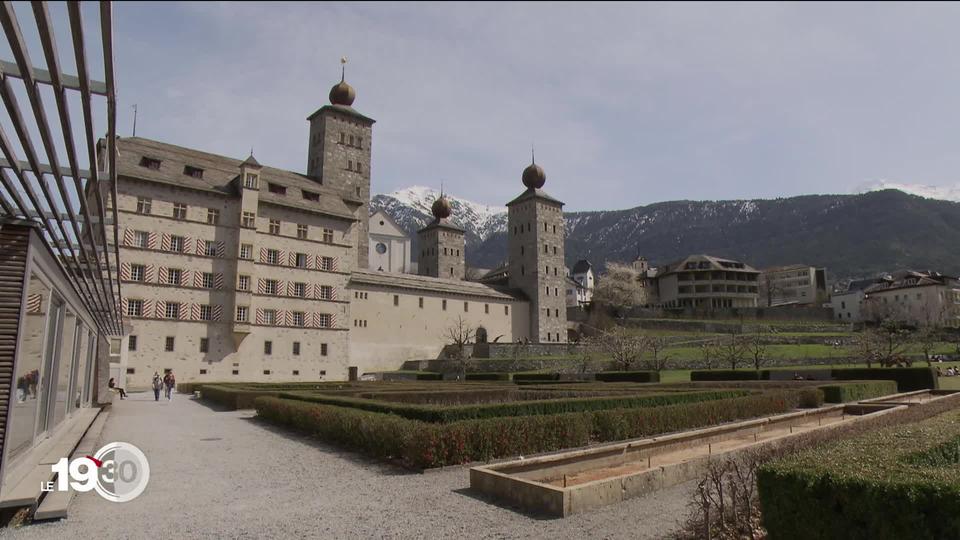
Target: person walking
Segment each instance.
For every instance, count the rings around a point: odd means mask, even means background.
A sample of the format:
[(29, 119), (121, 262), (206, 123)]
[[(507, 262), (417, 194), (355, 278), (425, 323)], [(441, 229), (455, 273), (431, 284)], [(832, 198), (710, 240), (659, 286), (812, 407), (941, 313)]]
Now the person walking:
[(154, 393), (155, 397), (155, 401), (159, 400), (161, 390), (163, 390), (164, 382), (159, 373), (155, 371), (152, 381), (152, 386)]
[(163, 381), (165, 388), (165, 396), (170, 402), (172, 399), (173, 391), (174, 391), (176, 383), (174, 374), (172, 370), (171, 370), (164, 375)]

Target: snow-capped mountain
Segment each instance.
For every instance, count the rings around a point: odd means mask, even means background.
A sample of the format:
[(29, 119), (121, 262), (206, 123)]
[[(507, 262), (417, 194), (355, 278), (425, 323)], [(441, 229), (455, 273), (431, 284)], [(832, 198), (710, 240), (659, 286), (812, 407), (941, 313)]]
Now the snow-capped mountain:
[[(835, 277), (863, 277), (905, 268), (931, 269), (953, 274), (960, 273), (960, 255), (948, 248), (960, 243), (960, 203), (923, 198), (892, 189), (849, 195), (812, 195), (769, 200), (671, 201), (621, 210), (566, 213), (566, 265), (571, 266), (579, 259), (587, 259), (600, 269), (609, 261), (629, 261), (642, 254), (654, 265), (662, 265), (691, 254), (702, 253), (739, 259), (758, 268), (798, 263), (824, 267)], [(473, 267), (496, 268), (506, 257), (506, 208), (474, 203), (449, 194), (455, 221), (466, 230), (466, 262)], [(433, 219), (429, 209), (440, 193), (426, 187), (412, 187), (387, 195), (376, 195), (371, 202), (372, 209), (382, 209), (412, 236), (416, 253), (416, 232)]]

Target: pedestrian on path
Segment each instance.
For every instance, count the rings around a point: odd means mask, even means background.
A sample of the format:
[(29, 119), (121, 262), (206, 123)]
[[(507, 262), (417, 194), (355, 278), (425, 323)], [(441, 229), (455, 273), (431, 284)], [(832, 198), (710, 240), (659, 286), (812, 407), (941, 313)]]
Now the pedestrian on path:
[(159, 400), (161, 390), (163, 390), (164, 382), (159, 373), (155, 371), (152, 381), (152, 386), (154, 393), (155, 397), (155, 401)]
[(165, 388), (165, 396), (170, 402), (172, 399), (173, 392), (176, 384), (174, 373), (171, 369), (164, 377), (163, 381)]

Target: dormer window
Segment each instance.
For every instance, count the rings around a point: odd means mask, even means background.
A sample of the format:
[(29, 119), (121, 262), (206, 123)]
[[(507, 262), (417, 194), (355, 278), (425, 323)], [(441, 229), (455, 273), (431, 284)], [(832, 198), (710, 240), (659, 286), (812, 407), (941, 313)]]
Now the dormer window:
[(244, 187), (251, 189), (258, 189), (258, 177), (256, 174), (246, 173), (244, 180)]
[(281, 185), (272, 183), (268, 183), (268, 188), (269, 192), (281, 195), (286, 195), (286, 187)]
[(145, 167), (149, 169), (155, 170), (159, 170), (160, 168), (161, 161), (157, 159), (151, 158), (144, 156), (140, 162), (140, 166)]
[(187, 165), (184, 168), (183, 174), (196, 178), (203, 178), (203, 169)]
[(315, 201), (319, 201), (319, 194), (317, 193), (304, 190), (302, 190), (302, 194), (304, 199), (306, 200)]

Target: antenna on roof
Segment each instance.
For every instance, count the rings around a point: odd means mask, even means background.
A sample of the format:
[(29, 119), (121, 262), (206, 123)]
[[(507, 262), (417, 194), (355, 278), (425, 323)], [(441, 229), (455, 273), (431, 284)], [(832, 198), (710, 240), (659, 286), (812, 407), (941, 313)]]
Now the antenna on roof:
[(133, 125), (133, 131), (132, 136), (135, 137), (136, 135), (137, 110), (137, 104), (133, 104), (132, 107), (134, 112)]
[(342, 67), (342, 75), (341, 82), (345, 82), (345, 65), (348, 61), (346, 56), (342, 56), (340, 60)]
[(534, 164), (535, 164), (535, 153), (534, 144), (532, 141), (531, 146), (531, 163)]

